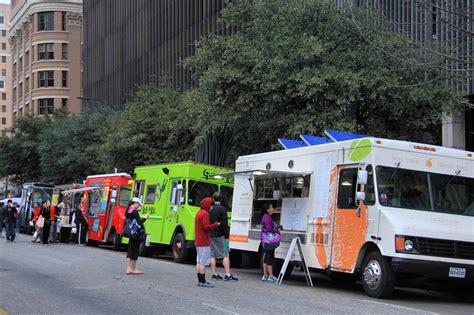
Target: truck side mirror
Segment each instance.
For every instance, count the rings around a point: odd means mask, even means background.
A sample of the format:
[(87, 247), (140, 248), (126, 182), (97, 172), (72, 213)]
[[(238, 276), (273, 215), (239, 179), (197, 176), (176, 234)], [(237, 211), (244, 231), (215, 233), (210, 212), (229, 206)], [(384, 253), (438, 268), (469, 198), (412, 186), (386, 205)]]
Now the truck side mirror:
[(359, 185), (363, 185), (367, 184), (368, 178), (368, 172), (365, 170), (358, 170), (358, 177), (357, 181)]
[(356, 192), (356, 197), (357, 201), (365, 201), (365, 192)]

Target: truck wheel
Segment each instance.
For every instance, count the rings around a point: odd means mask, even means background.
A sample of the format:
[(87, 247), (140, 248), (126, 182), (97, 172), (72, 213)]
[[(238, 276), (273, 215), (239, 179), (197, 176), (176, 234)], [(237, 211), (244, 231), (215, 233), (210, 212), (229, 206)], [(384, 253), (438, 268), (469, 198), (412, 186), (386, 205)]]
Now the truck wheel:
[[(273, 274), (277, 277), (278, 277), (283, 266), (284, 262), (284, 260), (282, 259), (277, 259), (277, 257), (274, 261), (273, 266)], [(284, 279), (288, 279), (291, 275), (293, 268), (294, 270), (295, 264), (295, 263), (290, 261), (286, 269), (283, 280)]]
[(364, 290), (369, 296), (377, 298), (390, 298), (393, 292), (395, 280), (394, 274), (391, 268), (390, 259), (382, 256), (378, 251), (368, 253), (364, 260), (362, 271), (362, 282)]
[(120, 251), (121, 247), (121, 243), (122, 239), (121, 235), (114, 232), (114, 234), (112, 238), (113, 250), (114, 251)]
[(152, 257), (154, 253), (154, 248), (150, 246), (151, 247), (146, 247), (145, 244), (145, 240), (144, 240), (142, 241), (141, 241), (139, 249), (139, 255), (143, 257)]
[(89, 234), (87, 231), (85, 237), (85, 242), (87, 246), (91, 246), (96, 247), (98, 246), (98, 242), (93, 240), (90, 240), (89, 238)]
[(186, 248), (186, 241), (184, 236), (183, 233), (177, 233), (174, 238), (173, 241), (172, 246), (173, 256), (173, 260), (178, 263), (181, 263), (185, 262), (188, 257), (189, 253), (189, 249)]

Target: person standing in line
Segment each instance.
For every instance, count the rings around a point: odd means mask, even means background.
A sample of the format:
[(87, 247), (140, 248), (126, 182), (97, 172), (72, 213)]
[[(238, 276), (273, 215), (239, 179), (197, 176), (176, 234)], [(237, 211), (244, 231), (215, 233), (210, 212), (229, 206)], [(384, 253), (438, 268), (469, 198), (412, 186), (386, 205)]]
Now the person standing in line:
[[(126, 275), (132, 275), (143, 274), (143, 272), (137, 269), (136, 270), (136, 266), (139, 254), (140, 243), (142, 242), (142, 237), (129, 238), (127, 257), (127, 264)], [(135, 219), (137, 223), (141, 226), (143, 231), (143, 226), (144, 222), (148, 219), (148, 215), (145, 215), (142, 219), (139, 214), (139, 211), (141, 207), (141, 202), (139, 198), (135, 197), (130, 201), (125, 214), (126, 219), (132, 220)]]
[(52, 225), (52, 221), (55, 215), (54, 213), (54, 209), (51, 205), (49, 200), (44, 200), (43, 202), (43, 206), (41, 212), (41, 216), (45, 219), (42, 236), (42, 241), (43, 245), (45, 245), (49, 244), (48, 240), (49, 240), (51, 225)]
[(4, 210), (4, 206), (3, 202), (0, 202), (0, 238), (4, 238), (4, 237), (2, 233), (3, 229), (5, 225)]
[(82, 204), (78, 203), (76, 206), (75, 210), (72, 211), (69, 217), (69, 223), (72, 227), (76, 229), (76, 233), (72, 233), (70, 242), (73, 244), (78, 244), (80, 240), (81, 245), (85, 244), (86, 235), (85, 234), (87, 233), (88, 229), (87, 221), (83, 214), (82, 209)]
[(210, 231), (219, 227), (221, 223), (219, 222), (210, 223), (209, 212), (212, 205), (212, 199), (208, 197), (201, 200), (200, 205), (200, 209), (196, 215), (195, 220), (195, 243), (197, 254), (197, 259), (196, 266), (198, 281), (198, 286), (203, 287), (213, 287), (215, 286), (205, 280), (205, 276), (206, 266), (209, 266), (210, 256), (210, 246), (211, 242), (210, 235)]
[[(262, 219), (262, 225), (261, 229), (262, 239), (263, 241), (263, 233), (273, 233), (280, 234), (280, 230), (282, 230), (282, 226), (277, 227), (274, 220), (272, 216), (275, 210), (271, 204), (269, 204), (264, 206), (264, 211)], [(275, 249), (269, 250), (263, 249), (264, 258), (263, 259), (263, 268), (264, 274), (261, 281), (276, 282), (278, 280), (273, 274), (273, 266), (275, 254)]]
[[(19, 233), (20, 229), (20, 220), (19, 215), (17, 215), (15, 223), (15, 226)], [(14, 208), (19, 209), (19, 204), (17, 202), (13, 202), (13, 207), (16, 207)]]
[[(222, 196), (220, 192), (215, 192), (213, 195), (214, 204), (210, 213), (210, 223), (221, 222), (220, 226), (210, 232), (211, 240), (210, 254), (211, 258), (210, 260), (212, 275), (212, 280), (236, 281), (239, 280), (230, 273), (229, 243), (229, 231), (227, 211), (221, 203), (222, 201)], [(217, 272), (217, 260), (222, 260), (225, 274), (223, 279)]]
[(15, 240), (16, 232), (15, 234), (16, 222), (18, 217), (18, 213), (17, 209), (13, 205), (12, 200), (8, 200), (7, 205), (7, 206), (4, 211), (4, 215), (6, 222), (6, 233), (7, 243), (10, 242), (15, 242)]
[(58, 222), (57, 224), (58, 218), (61, 214), (61, 212), (64, 207), (64, 202), (63, 204), (62, 202), (57, 205), (53, 207), (55, 215), (54, 216), (54, 220), (52, 224), (52, 242), (55, 243), (59, 243), (58, 236)]
[(41, 213), (41, 207), (42, 201), (41, 199), (37, 199), (34, 203), (33, 216), (33, 221), (35, 228), (35, 235), (33, 240), (31, 241), (36, 243), (37, 241), (41, 239), (41, 235), (42, 227), (38, 226), (37, 222), (40, 217)]

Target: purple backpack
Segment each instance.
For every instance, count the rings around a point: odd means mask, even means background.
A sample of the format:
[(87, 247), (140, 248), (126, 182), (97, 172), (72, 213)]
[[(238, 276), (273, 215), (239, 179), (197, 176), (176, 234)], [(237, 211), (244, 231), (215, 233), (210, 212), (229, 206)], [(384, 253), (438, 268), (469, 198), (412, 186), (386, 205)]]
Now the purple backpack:
[(271, 250), (276, 249), (280, 244), (281, 235), (277, 233), (267, 232), (262, 232), (262, 245), (263, 249), (267, 250)]

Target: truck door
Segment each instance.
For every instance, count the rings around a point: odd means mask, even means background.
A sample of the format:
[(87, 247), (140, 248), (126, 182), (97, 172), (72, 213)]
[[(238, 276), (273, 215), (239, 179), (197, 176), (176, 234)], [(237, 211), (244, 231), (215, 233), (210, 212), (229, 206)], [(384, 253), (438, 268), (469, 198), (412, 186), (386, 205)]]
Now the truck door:
[(116, 203), (116, 199), (118, 195), (118, 191), (117, 186), (114, 186), (111, 191), (109, 200), (107, 208), (107, 212), (105, 223), (105, 232), (102, 237), (103, 242), (104, 241), (108, 241), (108, 239), (110, 232), (112, 224), (114, 213)]
[(169, 198), (167, 201), (166, 211), (163, 230), (163, 243), (170, 243), (173, 235), (179, 220), (179, 216), (183, 215), (183, 211), (185, 211), (184, 204), (185, 197), (183, 188), (184, 189), (186, 181), (179, 179), (172, 179), (171, 181)]
[(350, 273), (354, 271), (360, 248), (365, 243), (366, 239), (368, 223), (368, 217), (367, 208), (362, 201), (359, 204), (360, 208), (357, 207), (356, 197), (358, 165), (338, 166), (338, 186), (336, 198), (336, 209), (334, 215), (332, 239), (331, 261), (330, 266), (331, 270)]

